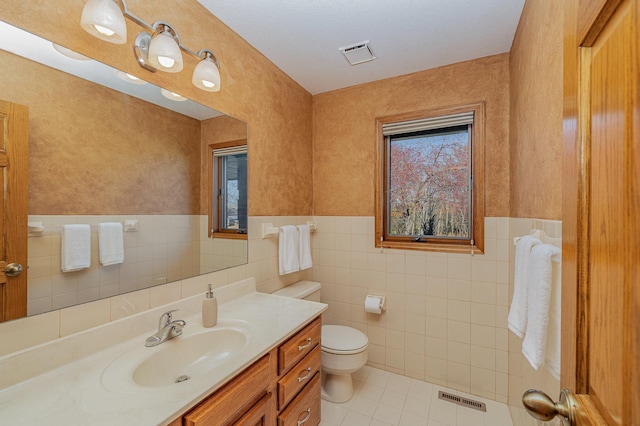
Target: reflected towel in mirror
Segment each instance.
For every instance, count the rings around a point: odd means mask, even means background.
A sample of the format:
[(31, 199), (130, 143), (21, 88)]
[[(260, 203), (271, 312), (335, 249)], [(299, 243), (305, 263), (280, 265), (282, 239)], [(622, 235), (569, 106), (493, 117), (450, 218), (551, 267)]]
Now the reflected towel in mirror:
[(83, 269), (89, 268), (91, 264), (91, 253), (90, 230), (90, 225), (86, 224), (70, 224), (62, 226), (61, 245), (61, 264), (62, 272), (71, 272)]
[(99, 252), (100, 256), (100, 263), (104, 266), (106, 266), (123, 263), (124, 259), (123, 230), (122, 224), (119, 222), (110, 222), (108, 223), (100, 223), (98, 227)]

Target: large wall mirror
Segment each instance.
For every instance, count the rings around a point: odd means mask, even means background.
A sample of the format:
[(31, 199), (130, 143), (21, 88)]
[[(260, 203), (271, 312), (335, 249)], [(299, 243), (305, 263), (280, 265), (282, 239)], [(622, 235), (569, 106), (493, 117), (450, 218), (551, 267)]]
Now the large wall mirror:
[[(247, 235), (222, 236), (211, 232), (211, 193), (211, 147), (248, 139), (246, 123), (141, 81), (85, 57), (71, 58), (72, 53), (47, 41), (0, 22), (0, 99), (29, 107), (28, 302), (28, 316), (247, 263)], [(62, 273), (61, 234), (64, 226), (71, 224), (90, 224), (91, 267)], [(122, 223), (124, 258), (122, 263), (105, 266), (100, 261), (98, 230), (100, 223)]]

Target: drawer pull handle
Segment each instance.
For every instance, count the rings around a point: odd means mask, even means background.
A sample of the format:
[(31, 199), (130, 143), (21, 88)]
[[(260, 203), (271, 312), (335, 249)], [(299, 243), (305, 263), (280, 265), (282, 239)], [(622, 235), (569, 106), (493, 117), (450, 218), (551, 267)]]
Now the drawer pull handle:
[(297, 426), (299, 426), (305, 423), (310, 419), (311, 413), (311, 408), (308, 408), (306, 411), (307, 414), (304, 419), (300, 420), (297, 422)]
[(298, 378), (298, 381), (299, 383), (309, 378), (311, 374), (311, 367), (309, 367), (305, 370), (306, 372), (307, 373), (303, 376), (299, 376)]
[(304, 345), (300, 345), (298, 346), (298, 350), (301, 351), (304, 349), (308, 348), (311, 345), (312, 339), (307, 337), (306, 342)]

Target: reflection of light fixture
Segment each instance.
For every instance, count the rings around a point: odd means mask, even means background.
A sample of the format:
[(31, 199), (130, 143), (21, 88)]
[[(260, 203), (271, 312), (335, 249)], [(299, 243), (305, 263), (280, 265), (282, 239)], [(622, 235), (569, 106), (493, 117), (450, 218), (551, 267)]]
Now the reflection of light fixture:
[(51, 43), (54, 49), (63, 55), (74, 60), (87, 61), (91, 60), (91, 59), (83, 55), (65, 47), (59, 45), (55, 43)]
[(161, 88), (161, 92), (164, 97), (170, 100), (175, 101), (182, 102), (187, 100), (188, 99), (176, 93), (170, 91), (163, 88)]
[(207, 50), (203, 51), (205, 58), (198, 64), (194, 70), (192, 78), (192, 83), (199, 88), (206, 91), (216, 92), (220, 90), (220, 81), (219, 64), (217, 63), (217, 59), (213, 53)]
[(119, 70), (114, 71), (118, 77), (123, 80), (130, 83), (135, 84), (141, 84), (139, 85), (147, 84), (147, 82), (139, 78), (132, 75)]
[(201, 61), (195, 67), (192, 79), (193, 84), (202, 90), (216, 92), (220, 90), (220, 63), (214, 53), (206, 49), (196, 52), (183, 45), (177, 32), (167, 22), (159, 21), (149, 24), (129, 11), (126, 0), (88, 0), (84, 7), (81, 20), (81, 26), (89, 33), (100, 39), (113, 43), (122, 44), (126, 42), (126, 24), (124, 18), (129, 19), (146, 30), (138, 34), (134, 42), (134, 53), (140, 66), (152, 72), (159, 70), (172, 73), (177, 73), (183, 69), (183, 60), (181, 50)]

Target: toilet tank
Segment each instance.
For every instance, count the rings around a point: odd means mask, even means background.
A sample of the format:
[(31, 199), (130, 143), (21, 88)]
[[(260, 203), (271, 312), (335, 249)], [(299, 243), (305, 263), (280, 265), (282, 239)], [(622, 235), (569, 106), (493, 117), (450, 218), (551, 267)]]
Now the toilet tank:
[(272, 293), (276, 295), (320, 302), (320, 293), (321, 285), (319, 282), (309, 281), (300, 281)]

